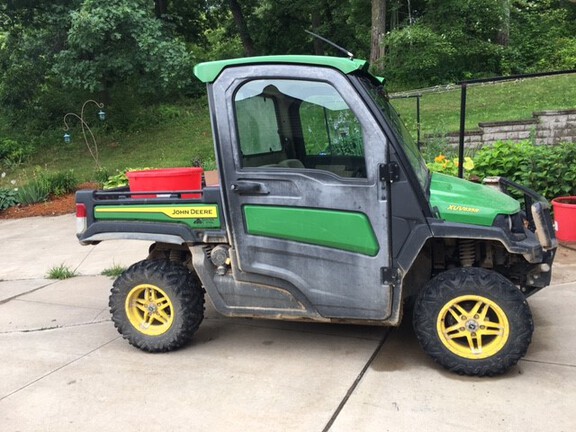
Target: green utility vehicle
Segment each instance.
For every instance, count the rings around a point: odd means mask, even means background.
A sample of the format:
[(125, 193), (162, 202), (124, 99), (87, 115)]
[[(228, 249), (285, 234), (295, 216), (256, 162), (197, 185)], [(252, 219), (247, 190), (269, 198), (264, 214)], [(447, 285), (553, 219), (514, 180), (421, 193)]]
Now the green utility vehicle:
[(205, 292), (217, 311), (225, 316), (395, 326), (402, 321), (403, 305), (412, 302), (414, 330), (423, 349), (441, 365), (459, 374), (492, 375), (504, 372), (526, 354), (533, 332), (533, 321), (526, 298), (550, 284), (552, 264), (557, 244), (547, 201), (534, 192), (500, 177), (488, 186), (429, 172), (418, 150), (384, 93), (380, 80), (368, 73), (366, 61), (343, 58), (304, 56), (270, 56), (197, 64), (194, 74), (207, 85), (220, 185), (203, 185), (192, 191), (159, 190), (154, 193), (123, 189), (111, 191), (80, 191), (77, 195), (78, 238), (83, 245), (111, 239), (133, 239), (153, 241), (148, 256), (125, 271), (113, 284), (110, 300), (111, 316), (119, 332), (134, 346), (153, 353), (176, 349), (190, 340), (203, 319)]

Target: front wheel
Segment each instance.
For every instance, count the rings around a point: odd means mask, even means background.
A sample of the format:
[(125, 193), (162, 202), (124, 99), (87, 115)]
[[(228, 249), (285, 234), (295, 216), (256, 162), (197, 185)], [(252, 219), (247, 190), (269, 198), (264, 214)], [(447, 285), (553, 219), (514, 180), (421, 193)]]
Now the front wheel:
[(413, 320), (415, 332), (421, 346), (432, 358), (447, 369), (460, 374), (481, 376), (501, 374), (517, 363), (526, 353), (532, 337), (533, 329), (533, 320), (528, 304), (519, 289), (503, 276), (495, 272), (479, 268), (458, 268), (441, 273), (429, 282), (419, 295), (416, 301)]
[(204, 292), (197, 277), (181, 264), (164, 260), (144, 260), (131, 266), (114, 282), (109, 301), (113, 321), (119, 333), (133, 345), (147, 352), (163, 352), (176, 349), (189, 342), (203, 319), (204, 307)]

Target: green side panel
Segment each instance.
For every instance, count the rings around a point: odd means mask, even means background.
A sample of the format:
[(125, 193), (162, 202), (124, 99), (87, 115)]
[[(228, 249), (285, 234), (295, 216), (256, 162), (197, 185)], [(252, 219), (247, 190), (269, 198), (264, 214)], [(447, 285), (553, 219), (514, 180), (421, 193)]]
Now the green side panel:
[(367, 216), (362, 213), (290, 207), (281, 207), (248, 205), (243, 207), (248, 234), (295, 241), (374, 256), (378, 254), (379, 245), (371, 224)]
[(338, 57), (300, 55), (285, 55), (283, 56), (261, 56), (206, 62), (197, 64), (194, 68), (194, 73), (199, 80), (206, 83), (210, 83), (214, 81), (226, 67), (254, 64), (296, 64), (320, 66), (331, 67), (337, 69), (346, 74), (359, 70), (368, 70), (368, 61)]
[(449, 221), (485, 226), (491, 226), (495, 218), (498, 214), (512, 215), (520, 210), (520, 205), (518, 201), (495, 189), (490, 187), (451, 176), (438, 173), (433, 173), (432, 177), (430, 202), (432, 207), (436, 207), (442, 218)]
[(94, 216), (96, 220), (123, 220), (153, 222), (159, 222), (182, 223), (193, 229), (219, 229), (221, 225), (218, 206), (214, 204), (171, 204), (169, 205), (150, 205), (96, 206), (94, 210)]

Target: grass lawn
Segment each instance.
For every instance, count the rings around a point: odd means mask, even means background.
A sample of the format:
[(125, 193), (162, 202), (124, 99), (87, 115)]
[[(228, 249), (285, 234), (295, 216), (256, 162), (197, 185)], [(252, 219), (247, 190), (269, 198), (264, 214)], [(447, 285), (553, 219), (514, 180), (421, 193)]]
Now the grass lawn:
[[(530, 119), (533, 112), (547, 110), (570, 109), (576, 108), (576, 74), (537, 78), (490, 84), (480, 84), (469, 86), (467, 91), (466, 124), (467, 130), (478, 128), (478, 123), (483, 122)], [(421, 103), (421, 122), (422, 134), (444, 134), (459, 130), (461, 93), (459, 86), (449, 91), (422, 94)], [(394, 99), (393, 104), (400, 113), (410, 131), (416, 134), (416, 98), (409, 99)]]
[[(111, 175), (128, 167), (133, 168), (152, 167), (157, 168), (190, 166), (194, 160), (205, 160), (213, 157), (213, 147), (210, 120), (206, 100), (196, 100), (178, 108), (179, 115), (160, 124), (136, 132), (120, 134), (116, 136), (99, 134), (96, 128), (94, 132), (97, 140), (100, 166)], [(36, 170), (46, 170), (51, 172), (64, 171), (72, 168), (80, 182), (96, 180), (96, 165), (87, 148), (80, 129), (72, 131), (72, 142), (67, 144), (62, 141), (55, 143), (48, 143), (42, 151), (38, 152), (26, 163), (14, 170), (3, 169), (7, 174), (0, 182), (0, 186), (9, 187), (9, 182), (15, 178), (18, 184), (22, 184), (32, 177)]]

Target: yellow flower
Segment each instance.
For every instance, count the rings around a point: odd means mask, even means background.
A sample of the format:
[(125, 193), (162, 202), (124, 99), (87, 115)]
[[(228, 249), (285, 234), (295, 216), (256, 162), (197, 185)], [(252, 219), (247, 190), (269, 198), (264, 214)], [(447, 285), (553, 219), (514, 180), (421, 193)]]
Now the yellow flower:
[(465, 157), (465, 160), (463, 165), (464, 169), (468, 170), (469, 171), (473, 169), (475, 165), (471, 157)]
[(446, 158), (447, 157), (441, 154), (439, 156), (435, 157), (434, 161), (438, 163), (440, 163), (444, 161), (445, 161)]

